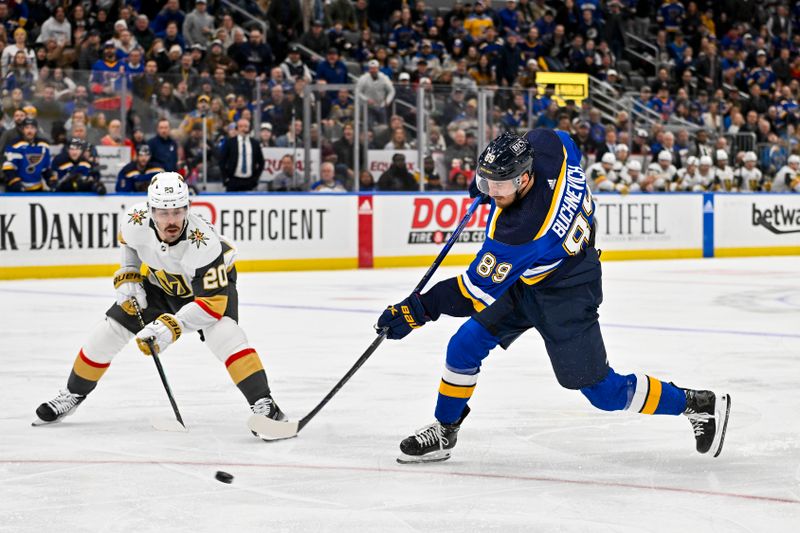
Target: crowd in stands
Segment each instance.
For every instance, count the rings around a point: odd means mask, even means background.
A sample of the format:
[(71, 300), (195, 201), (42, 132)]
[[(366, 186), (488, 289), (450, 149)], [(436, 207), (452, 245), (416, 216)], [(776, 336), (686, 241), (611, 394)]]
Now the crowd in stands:
[[(587, 176), (599, 191), (800, 191), (800, 162), (797, 130), (800, 120), (800, 4), (761, 0), (529, 0), (441, 2), (445, 7), (428, 7), (424, 0), (230, 0), (255, 18), (242, 17), (218, 0), (0, 0), (3, 184), (5, 191), (143, 191), (156, 171), (180, 171), (193, 186), (203, 173), (229, 191), (278, 191), (419, 190), (420, 177), (402, 151), (424, 149), (424, 190), (464, 190), (474, 177), (479, 131), (479, 97), (489, 91), (488, 135), (542, 126), (569, 131), (585, 156)], [(630, 93), (635, 113), (603, 111), (588, 98), (579, 103), (558, 99), (553, 86), (537, 87), (536, 75), (544, 70), (588, 73), (619, 98)], [(114, 183), (102, 179), (98, 145), (130, 149), (130, 162), (120, 169)], [(367, 170), (366, 150), (355, 151), (356, 142), (366, 149), (397, 151), (377, 177)], [(262, 148), (290, 148), (266, 181)], [(657, 51), (642, 60), (625, 53), (633, 45), (629, 33), (643, 37)], [(307, 142), (320, 154), (319, 168), (310, 178), (301, 170)], [(365, 104), (367, 126), (356, 140), (356, 97)], [(417, 135), (418, 114), (425, 120), (425, 139)], [(657, 121), (638, 123), (641, 114), (659, 117)], [(311, 123), (303, 122), (307, 108), (312, 108)]]

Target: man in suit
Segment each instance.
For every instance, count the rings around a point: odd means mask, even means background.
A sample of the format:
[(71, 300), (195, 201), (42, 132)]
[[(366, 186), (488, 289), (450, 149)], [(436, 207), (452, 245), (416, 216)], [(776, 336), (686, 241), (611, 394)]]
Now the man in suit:
[(250, 122), (246, 119), (240, 119), (237, 123), (237, 134), (227, 140), (222, 150), (221, 159), (221, 165), (223, 173), (223, 183), (229, 192), (254, 190), (257, 186), (265, 164), (259, 143), (249, 136)]

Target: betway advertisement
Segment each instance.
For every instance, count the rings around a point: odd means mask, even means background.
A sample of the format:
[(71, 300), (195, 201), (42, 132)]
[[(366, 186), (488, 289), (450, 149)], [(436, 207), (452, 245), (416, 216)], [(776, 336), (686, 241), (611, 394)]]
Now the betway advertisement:
[[(291, 269), (293, 260), (298, 268), (314, 268), (317, 261), (340, 260), (336, 267), (355, 267), (358, 253), (356, 203), (356, 196), (273, 195), (204, 195), (193, 199), (192, 210), (213, 224), (217, 231), (234, 242), (238, 249), (239, 261), (256, 269)], [(110, 195), (106, 197), (29, 195), (20, 196), (2, 195), (0, 199), (0, 270), (10, 267), (61, 265), (111, 265), (119, 261), (117, 229), (133, 205), (145, 200), (144, 196)]]
[(800, 195), (792, 194), (769, 194), (735, 195), (715, 195), (714, 204), (714, 234), (716, 255), (747, 254), (747, 248), (751, 248), (753, 253), (800, 253)]
[(595, 218), (597, 222), (596, 246), (606, 252), (619, 252), (621, 258), (627, 253), (643, 251), (657, 251), (659, 256), (668, 257), (672, 254), (678, 256), (701, 256), (703, 242), (702, 195), (688, 194), (665, 195), (647, 194), (626, 195), (608, 194), (595, 194), (596, 206)]

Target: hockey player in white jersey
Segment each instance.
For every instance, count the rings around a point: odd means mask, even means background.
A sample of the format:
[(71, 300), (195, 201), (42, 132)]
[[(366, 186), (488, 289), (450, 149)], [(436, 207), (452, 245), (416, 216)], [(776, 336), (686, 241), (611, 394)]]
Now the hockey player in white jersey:
[(619, 175), (618, 182), (626, 187), (629, 192), (641, 192), (641, 182), (640, 184), (642, 166), (640, 161), (634, 159), (627, 162)]
[(778, 171), (772, 183), (770, 190), (774, 192), (800, 192), (800, 156), (796, 155), (792, 155), (788, 157), (787, 164)]
[(692, 191), (692, 181), (698, 165), (698, 158), (695, 156), (689, 156), (685, 161), (685, 167), (678, 169), (676, 178), (678, 191)]
[(666, 150), (662, 150), (658, 155), (657, 161), (660, 168), (660, 171), (653, 184), (655, 190), (660, 191), (665, 191), (674, 190), (675, 186), (675, 180), (677, 176), (677, 169), (672, 163), (672, 154)]
[(601, 160), (589, 166), (586, 172), (586, 176), (590, 181), (592, 191), (613, 192), (613, 191), (624, 192), (617, 182), (617, 176), (614, 170), (614, 166), (616, 162), (616, 158), (614, 154), (610, 152), (606, 152), (601, 158)]
[(716, 158), (714, 171), (715, 175), (712, 188), (714, 191), (737, 192), (739, 190), (735, 187), (734, 180), (734, 172), (731, 166), (728, 165), (728, 155), (726, 151), (722, 149), (718, 149), (715, 154)]
[[(213, 227), (189, 210), (189, 193), (182, 177), (173, 171), (154, 175), (148, 188), (147, 201), (128, 208), (120, 223), (119, 240), (121, 251), (121, 268), (113, 275), (117, 301), (109, 308), (103, 321), (96, 325), (76, 357), (65, 388), (52, 400), (41, 404), (36, 410), (37, 419), (32, 425), (43, 425), (58, 422), (73, 412), (95, 388), (116, 355), (133, 337), (144, 355), (151, 355), (148, 340), (159, 355), (186, 333), (202, 330), (201, 336), (210, 350), (226, 367), (231, 378), (249, 403), (253, 412), (277, 420), (286, 418), (272, 398), (266, 375), (259, 356), (238, 324), (238, 298), (236, 286), (235, 249), (231, 243), (218, 235)], [(146, 326), (140, 325), (133, 299), (141, 310)], [(143, 264), (147, 264), (146, 275), (141, 274)]]
[(749, 151), (744, 154), (743, 161), (743, 166), (739, 167), (735, 172), (734, 181), (736, 188), (741, 191), (749, 191), (753, 192), (762, 191), (764, 187), (762, 171), (756, 167), (757, 157), (756, 152)]
[(713, 166), (713, 162), (710, 156), (704, 155), (699, 158), (698, 167), (691, 181), (691, 191), (696, 192), (701, 192), (710, 190), (715, 178), (715, 170)]

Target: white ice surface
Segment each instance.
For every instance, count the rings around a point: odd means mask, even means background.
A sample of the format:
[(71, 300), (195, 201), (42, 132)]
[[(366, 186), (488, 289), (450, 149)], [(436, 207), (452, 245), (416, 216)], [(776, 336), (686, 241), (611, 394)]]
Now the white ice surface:
[[(461, 321), (446, 317), (399, 342), (387, 341), (296, 439), (271, 443), (256, 440), (245, 428), (248, 408), (222, 366), (193, 334), (177, 342), (162, 359), (189, 433), (155, 432), (149, 420), (172, 416), (153, 364), (130, 344), (118, 355), (98, 387), (72, 417), (54, 426), (32, 428), (33, 410), (63, 387), (75, 356), (90, 327), (101, 318), (113, 295), (109, 279), (18, 281), (0, 283), (3, 319), (0, 323), (0, 532), (230, 531), (605, 531), (796, 532), (800, 523), (800, 258), (780, 258), (606, 263), (601, 321), (611, 366), (622, 373), (645, 372), (680, 385), (730, 392), (733, 408), (724, 450), (718, 459), (697, 454), (687, 419), (598, 412), (579, 393), (558, 387), (539, 336), (532, 330), (505, 352), (498, 350), (487, 358), (452, 460), (425, 466), (400, 466), (394, 461), (400, 439), (431, 421), (446, 344)], [(265, 363), (276, 400), (292, 418), (302, 417), (326, 394), (375, 337), (371, 328), (383, 306), (403, 298), (425, 269), (239, 275), (240, 321)], [(213, 479), (218, 469), (235, 475), (232, 486)], [(457, 269), (441, 269), (438, 280), (456, 273)]]

